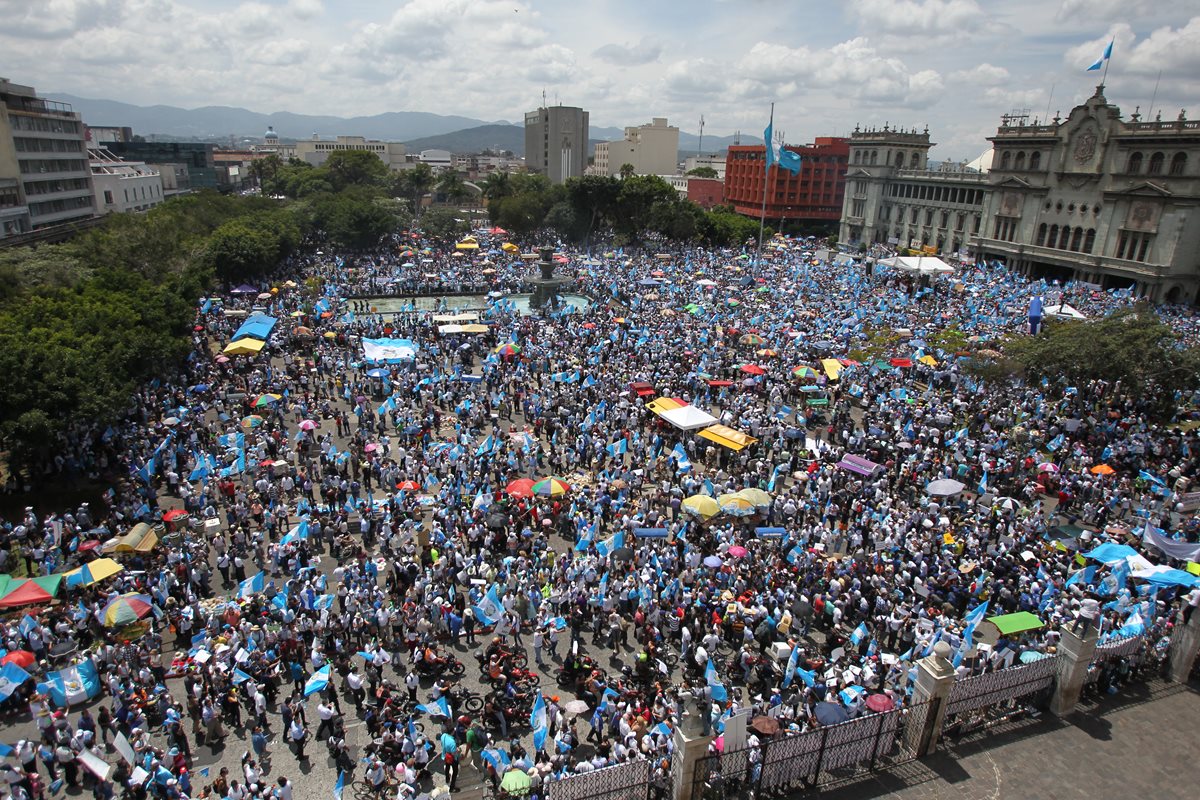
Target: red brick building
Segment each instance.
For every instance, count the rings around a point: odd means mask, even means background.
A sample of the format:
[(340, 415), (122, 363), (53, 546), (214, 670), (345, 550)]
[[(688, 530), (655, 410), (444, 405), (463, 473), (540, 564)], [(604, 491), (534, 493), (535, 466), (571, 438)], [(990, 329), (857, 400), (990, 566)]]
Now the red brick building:
[(713, 178), (705, 178), (689, 177), (687, 183), (687, 199), (706, 209), (722, 204), (724, 193), (724, 183), (720, 180)]
[(768, 174), (764, 168), (765, 150), (764, 145), (735, 145), (728, 148), (724, 189), (725, 203), (732, 206), (738, 213), (757, 219), (762, 212), (764, 181), (767, 185), (766, 220), (786, 220), (837, 223), (841, 217), (849, 152), (849, 139), (840, 137), (818, 137), (811, 145), (787, 145), (785, 149), (798, 153), (803, 161), (799, 176), (773, 166)]

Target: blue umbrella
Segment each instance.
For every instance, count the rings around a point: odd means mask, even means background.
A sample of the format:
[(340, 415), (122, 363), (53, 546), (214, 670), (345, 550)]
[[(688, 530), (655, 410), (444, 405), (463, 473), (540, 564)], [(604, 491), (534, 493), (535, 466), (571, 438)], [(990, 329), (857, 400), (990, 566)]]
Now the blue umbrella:
[(384, 378), (390, 374), (387, 370), (379, 368), (369, 370), (366, 374), (370, 377), (375, 378)]
[(849, 718), (847, 710), (841, 705), (830, 702), (821, 702), (816, 705), (814, 711), (817, 721), (823, 725), (834, 725), (845, 721)]
[(193, 386), (188, 389), (189, 392), (200, 392), (207, 391), (210, 387), (206, 384), (198, 384)]

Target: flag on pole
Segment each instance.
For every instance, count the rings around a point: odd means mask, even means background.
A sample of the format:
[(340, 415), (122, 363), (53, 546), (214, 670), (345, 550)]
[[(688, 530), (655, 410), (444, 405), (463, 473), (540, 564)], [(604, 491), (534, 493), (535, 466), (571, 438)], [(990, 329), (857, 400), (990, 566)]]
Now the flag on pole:
[(798, 646), (794, 646), (789, 656), (782, 684), (782, 688), (788, 688), (795, 676), (798, 663), (799, 650)]
[(802, 157), (797, 153), (782, 147), (778, 154), (778, 165), (780, 169), (789, 171), (794, 175), (799, 175), (802, 167)]
[(1093, 64), (1088, 67), (1086, 71), (1095, 71), (1099, 70), (1103, 67), (1105, 62), (1111, 58), (1113, 48), (1115, 39), (1110, 41), (1104, 50), (1100, 58), (1096, 60)]
[(342, 800), (345, 786), (345, 771), (339, 770), (338, 776), (333, 791), (333, 800)]
[(304, 697), (306, 698), (325, 689), (329, 684), (331, 673), (331, 666), (327, 664), (312, 674), (305, 684), (304, 689)]
[(530, 724), (533, 734), (533, 740), (536, 752), (543, 750), (548, 733), (547, 708), (542, 694), (539, 688), (531, 711)]
[(773, 119), (768, 125), (764, 131), (765, 151), (765, 169), (769, 172), (771, 166), (776, 162), (776, 158), (772, 140), (773, 140)]
[(705, 680), (711, 691), (711, 695), (713, 700), (719, 703), (724, 702), (728, 696), (727, 691), (720, 680), (712, 660), (710, 658), (707, 663), (705, 674)]

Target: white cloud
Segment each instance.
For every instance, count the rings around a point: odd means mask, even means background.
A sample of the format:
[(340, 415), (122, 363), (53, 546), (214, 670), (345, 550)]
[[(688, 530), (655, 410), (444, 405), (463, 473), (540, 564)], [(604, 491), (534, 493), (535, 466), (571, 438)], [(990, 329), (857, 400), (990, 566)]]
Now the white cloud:
[(866, 30), (878, 31), (893, 36), (935, 36), (949, 34), (961, 34), (975, 29), (986, 22), (986, 15), (975, 0), (848, 0), (847, 4), (851, 13)]
[(974, 86), (990, 86), (1002, 84), (1009, 80), (1010, 74), (1007, 69), (987, 63), (981, 63), (969, 69), (958, 70), (950, 74), (952, 80)]
[(0, 0), (0, 19), (4, 20), (3, 27), (6, 34), (24, 37), (55, 39), (102, 25), (110, 25), (120, 21), (122, 8), (121, 0), (41, 0), (37, 3), (26, 0)]
[(307, 20), (315, 18), (321, 15), (325, 9), (321, 0), (289, 0), (288, 7), (291, 13), (296, 17), (303, 20)]
[(257, 48), (253, 48), (249, 56), (250, 60), (256, 63), (273, 66), (286, 66), (299, 64), (312, 54), (312, 46), (308, 41), (301, 39), (287, 39), (266, 42)]
[(1121, 19), (1129, 19), (1154, 11), (1160, 0), (1062, 0), (1056, 16), (1057, 21), (1078, 21), (1093, 22), (1097, 20), (1106, 21), (1114, 17)]
[(620, 44), (612, 43), (604, 45), (594, 51), (592, 55), (597, 58), (615, 66), (635, 66), (647, 64), (658, 60), (662, 53), (663, 49), (662, 45), (647, 37), (643, 37), (637, 44)]

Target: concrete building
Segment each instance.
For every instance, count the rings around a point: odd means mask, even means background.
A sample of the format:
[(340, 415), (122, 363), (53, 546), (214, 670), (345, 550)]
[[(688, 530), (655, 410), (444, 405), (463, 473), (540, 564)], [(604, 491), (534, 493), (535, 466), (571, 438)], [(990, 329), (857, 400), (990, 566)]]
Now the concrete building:
[(650, 124), (624, 128), (624, 139), (613, 141), (596, 143), (591, 174), (611, 176), (619, 174), (623, 165), (630, 164), (634, 175), (661, 175), (674, 174), (678, 169), (679, 128), (668, 125), (667, 118), (654, 118)]
[(971, 237), (979, 231), (988, 188), (987, 175), (961, 164), (944, 165), (934, 170), (928, 169), (928, 151), (933, 146), (928, 131), (902, 130), (885, 125), (883, 129), (855, 129), (849, 140), (849, 163), (838, 241), (854, 245), (886, 244), (895, 247), (946, 253), (965, 253)]
[(217, 165), (215, 159), (215, 145), (211, 143), (189, 142), (112, 142), (106, 148), (116, 156), (124, 160), (149, 164), (159, 168), (163, 177), (164, 189), (167, 195), (201, 189), (228, 190), (230, 186), (225, 168)]
[(1124, 120), (1118, 107), (1109, 104), (1100, 85), (1089, 100), (1047, 124), (1029, 123), (1024, 116), (1006, 115), (991, 141), (995, 150), (989, 175), (990, 193), (984, 206), (982, 230), (975, 250), (986, 259), (997, 259), (1032, 276), (1085, 281), (1107, 288), (1128, 288), (1155, 301), (1195, 302), (1200, 284), (1200, 121), (1189, 121), (1182, 110), (1174, 121), (1142, 121), (1137, 113)]
[(96, 204), (99, 214), (130, 211), (141, 212), (160, 204), (164, 201), (164, 187), (160, 171), (144, 163), (123, 161), (106, 149), (94, 148), (88, 150)]
[[(401, 170), (410, 166), (404, 144), (397, 142), (387, 142), (367, 139), (357, 136), (337, 136), (334, 141), (320, 139), (314, 132), (312, 139), (298, 141), (293, 145), (282, 146), (278, 144), (278, 137), (274, 137), (276, 151), (285, 159), (294, 157), (316, 166), (321, 166), (332, 152), (353, 150), (373, 152), (391, 170)], [(272, 137), (268, 136), (264, 139), (270, 143)], [(273, 129), (269, 129), (268, 134), (274, 133)]]
[(728, 147), (724, 187), (724, 202), (743, 215), (758, 219), (762, 213), (764, 190), (766, 194), (766, 219), (781, 225), (788, 222), (820, 223), (835, 227), (841, 216), (850, 140), (842, 137), (818, 137), (809, 145), (787, 145), (786, 149), (801, 155), (801, 168), (799, 176), (773, 166), (768, 174), (765, 168), (765, 145), (736, 145)]
[(133, 132), (131, 127), (123, 126), (103, 126), (85, 125), (85, 137), (89, 147), (98, 147), (113, 142), (124, 142), (133, 141)]
[(553, 184), (562, 184), (567, 178), (582, 176), (587, 165), (589, 141), (589, 114), (579, 107), (554, 106), (541, 108), (525, 114), (525, 155), (527, 168), (531, 172), (546, 175)]
[(450, 169), (453, 165), (453, 158), (450, 151), (439, 149), (428, 149), (420, 152), (417, 156), (417, 160), (421, 163), (427, 164), (435, 173)]
[(692, 177), (688, 176), (686, 198), (707, 210), (724, 202), (724, 181), (720, 179), (715, 179)]
[(96, 214), (83, 125), (79, 114), (73, 112), (69, 105), (38, 97), (33, 87), (18, 85), (0, 77), (0, 228), (8, 235), (91, 218)]
[(686, 173), (700, 167), (708, 167), (714, 170), (717, 174), (717, 180), (724, 181), (726, 169), (726, 157), (722, 155), (707, 154), (698, 156), (690, 156), (685, 159), (683, 170)]

